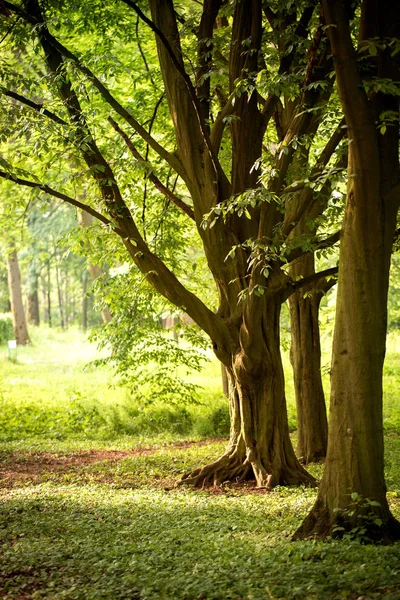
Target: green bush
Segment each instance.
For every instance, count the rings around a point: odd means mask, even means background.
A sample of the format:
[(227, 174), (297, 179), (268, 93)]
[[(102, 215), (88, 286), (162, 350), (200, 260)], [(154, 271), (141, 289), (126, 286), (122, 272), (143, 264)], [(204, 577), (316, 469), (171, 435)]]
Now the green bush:
[(7, 315), (0, 315), (0, 345), (7, 343), (7, 341), (14, 338), (12, 319)]

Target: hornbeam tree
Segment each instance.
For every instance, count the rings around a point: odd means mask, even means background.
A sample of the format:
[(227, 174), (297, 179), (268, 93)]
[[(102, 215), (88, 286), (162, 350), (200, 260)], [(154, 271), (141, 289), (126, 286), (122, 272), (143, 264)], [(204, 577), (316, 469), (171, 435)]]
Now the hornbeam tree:
[(399, 136), (399, 95), (400, 63), (399, 59), (400, 7), (398, 2), (369, 0), (362, 1), (358, 53), (354, 48), (351, 35), (351, 16), (348, 5), (342, 0), (322, 1), (334, 59), (340, 99), (348, 128), (349, 150), (347, 199), (340, 248), (340, 266), (332, 367), (329, 438), (326, 465), (316, 504), (297, 532), (296, 537), (322, 536), (354, 530), (362, 531), (373, 539), (391, 539), (400, 537), (400, 525), (391, 514), (387, 503), (383, 459), (382, 372), (385, 353), (387, 317), (387, 298), (391, 252), (395, 236), (396, 218), (400, 203)]
[[(326, 205), (324, 192), (326, 179), (334, 177), (337, 148), (344, 136), (344, 128), (334, 121), (330, 138), (318, 135), (321, 116), (333, 92), (332, 64), (324, 21), (314, 0), (284, 6), (279, 2), (206, 0), (202, 3), (174, 3), (170, 0), (149, 0), (148, 4), (125, 0), (99, 8), (88, 1), (77, 5), (46, 3), (46, 15), (38, 0), (25, 0), (20, 4), (2, 1), (1, 9), (7, 22), (7, 33), (29, 52), (28, 34), (37, 40), (36, 53), (31, 63), (30, 78), (48, 82), (48, 89), (32, 98), (22, 78), (6, 72), (1, 92), (16, 111), (16, 106), (49, 123), (47, 145), (51, 144), (50, 128), (55, 129), (76, 160), (78, 155), (85, 169), (60, 192), (54, 167), (43, 171), (36, 179), (12, 165), (8, 157), (0, 176), (83, 209), (104, 224), (105, 236), (112, 232), (120, 237), (131, 260), (160, 295), (189, 315), (209, 337), (214, 351), (229, 377), (231, 430), (228, 448), (218, 460), (184, 475), (183, 482), (199, 485), (233, 479), (254, 478), (258, 486), (270, 488), (278, 484), (314, 484), (314, 480), (298, 462), (289, 439), (279, 333), (280, 304), (298, 289), (337, 271), (336, 267), (298, 280), (290, 276), (288, 266), (312, 249), (324, 248), (338, 241), (335, 233), (308, 235), (307, 242), (292, 233), (303, 222), (319, 218)], [(216, 313), (176, 275), (172, 257), (162, 256), (144, 223), (144, 208), (139, 211), (131, 190), (135, 177), (117, 161), (123, 151), (146, 170), (147, 180), (167, 199), (169, 210), (179, 211), (197, 230), (220, 300)], [(161, 97), (144, 126), (135, 110), (135, 104), (122, 99), (136, 93), (147, 99), (144, 79), (156, 77), (148, 37), (138, 45), (143, 64), (141, 82), (128, 62), (134, 33), (131, 25), (138, 17), (154, 38), (167, 103)], [(99, 34), (111, 55), (119, 51), (120, 65), (116, 59), (101, 73), (94, 73), (105, 64), (107, 52), (98, 58), (89, 41), (97, 22), (89, 22), (92, 11), (99, 23)], [(82, 176), (96, 184), (98, 197), (85, 204), (70, 192)], [(295, 164), (299, 149), (314, 144), (322, 152), (313, 152), (306, 172), (299, 177)], [(280, 110), (291, 112), (283, 138), (277, 132)], [(165, 166), (179, 178), (177, 186), (168, 185), (172, 177), (163, 178)], [(167, 104), (169, 120), (157, 125), (158, 114)], [(40, 55), (44, 58), (46, 75), (38, 60)], [(82, 33), (87, 26), (87, 41)]]

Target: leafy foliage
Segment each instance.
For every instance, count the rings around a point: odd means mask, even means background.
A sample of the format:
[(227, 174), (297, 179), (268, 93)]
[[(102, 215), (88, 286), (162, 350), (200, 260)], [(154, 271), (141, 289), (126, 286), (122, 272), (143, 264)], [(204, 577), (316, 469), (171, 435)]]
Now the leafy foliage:
[(13, 339), (14, 336), (12, 320), (10, 316), (6, 315), (0, 315), (0, 344), (5, 344), (8, 340)]

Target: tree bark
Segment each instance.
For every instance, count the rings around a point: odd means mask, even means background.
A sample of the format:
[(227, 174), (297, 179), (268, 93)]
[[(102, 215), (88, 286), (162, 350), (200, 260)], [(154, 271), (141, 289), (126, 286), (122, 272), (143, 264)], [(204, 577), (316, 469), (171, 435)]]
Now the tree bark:
[[(388, 507), (384, 474), (384, 457), (382, 403), (382, 374), (385, 351), (388, 277), (397, 213), (400, 203), (398, 144), (398, 127), (393, 127), (388, 137), (378, 134), (375, 121), (384, 108), (398, 106), (398, 99), (380, 94), (369, 99), (364, 92), (350, 35), (349, 19), (342, 2), (323, 0), (323, 7), (329, 27), (329, 35), (334, 56), (339, 92), (349, 131), (349, 180), (344, 222), (341, 239), (337, 305), (333, 349), (329, 441), (325, 470), (315, 506), (297, 531), (294, 537), (324, 536), (347, 531), (357, 532), (362, 525), (365, 535), (373, 539), (391, 540), (400, 538), (400, 525), (393, 517)], [(367, 29), (361, 32), (366, 37), (400, 37), (400, 6), (388, 1), (365, 0), (362, 7), (362, 22)], [(389, 76), (397, 81), (399, 73), (388, 51), (378, 61), (378, 77)], [(354, 498), (361, 500), (354, 507)]]
[[(290, 354), (293, 370), (297, 412), (297, 455), (305, 464), (325, 458), (327, 449), (328, 427), (324, 394), (321, 375), (321, 352), (318, 316), (320, 303), (322, 295), (314, 284), (309, 288), (301, 288), (289, 297), (291, 332), (291, 349)], [(299, 276), (305, 277), (315, 273), (313, 255), (309, 253), (291, 265), (291, 276), (295, 278)]]
[(17, 252), (14, 244), (10, 244), (9, 251), (7, 258), (8, 283), (10, 298), (14, 335), (18, 345), (25, 345), (31, 342), (27, 328), (25, 314), (22, 297), (20, 272), (19, 268)]
[(181, 482), (201, 486), (209, 484), (217, 485), (229, 480), (255, 480), (257, 486), (269, 489), (277, 485), (314, 485), (315, 481), (300, 464), (295, 455), (289, 436), (284, 384), (284, 377), (280, 351), (279, 321), (281, 302), (273, 297), (263, 300), (263, 323), (268, 323), (263, 336), (255, 337), (250, 347), (243, 340), (238, 345), (237, 351), (231, 356), (230, 364), (225, 365), (229, 378), (231, 430), (229, 444), (224, 454), (215, 462), (185, 474)]

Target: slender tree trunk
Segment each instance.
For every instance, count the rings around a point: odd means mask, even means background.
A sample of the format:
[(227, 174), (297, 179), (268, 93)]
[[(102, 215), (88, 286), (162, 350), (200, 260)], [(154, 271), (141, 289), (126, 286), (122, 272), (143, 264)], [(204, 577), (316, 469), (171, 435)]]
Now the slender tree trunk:
[(28, 323), (39, 327), (40, 322), (39, 299), (38, 293), (37, 289), (27, 294), (27, 301), (26, 318)]
[[(91, 215), (85, 211), (79, 211), (78, 216), (78, 221), (81, 227), (88, 227), (92, 225), (93, 219), (92, 215)], [(92, 281), (96, 281), (100, 277), (104, 275), (104, 270), (97, 265), (90, 263), (88, 265), (88, 270)], [(112, 317), (109, 309), (106, 305), (101, 312), (103, 323), (109, 323)]]
[(243, 343), (238, 345), (238, 351), (232, 355), (230, 364), (225, 365), (229, 377), (231, 430), (229, 443), (225, 453), (215, 462), (184, 475), (181, 483), (190, 483), (195, 485), (218, 484), (226, 480), (254, 479), (259, 487), (271, 488), (277, 485), (312, 485), (315, 481), (303, 468), (296, 458), (289, 436), (284, 385), (284, 379), (279, 340), (279, 320), (281, 304), (278, 299), (271, 297), (265, 300), (263, 323), (268, 323), (263, 336), (258, 336), (249, 347)]
[[(297, 412), (298, 435), (297, 454), (305, 464), (325, 458), (327, 446), (328, 429), (325, 400), (321, 375), (321, 353), (318, 317), (320, 301), (322, 296), (313, 284), (312, 289), (307, 288), (298, 290), (289, 297), (291, 329), (291, 361), (293, 369)], [(291, 268), (292, 277), (312, 275), (315, 271), (313, 254), (309, 254), (296, 261)]]
[(223, 364), (221, 364), (221, 369), (222, 387), (223, 393), (228, 399), (229, 395), (229, 380), (227, 372)]
[(59, 306), (60, 320), (61, 328), (63, 329), (65, 328), (64, 309), (62, 293), (62, 288), (60, 276), (60, 272), (58, 264), (56, 262), (56, 268), (55, 266), (56, 274), (56, 281), (57, 285), (58, 301)]
[(18, 262), (18, 256), (14, 244), (10, 244), (10, 251), (7, 257), (8, 285), (9, 289), (12, 315), (14, 335), (18, 345), (25, 345), (31, 342), (27, 328), (21, 290), (21, 280)]
[(87, 296), (88, 278), (88, 272), (85, 270), (82, 277), (82, 290), (83, 294), (82, 307), (82, 327), (83, 331), (87, 332), (88, 322), (88, 300)]
[(52, 322), (51, 301), (51, 270), (50, 263), (48, 260), (47, 267), (47, 276), (46, 287), (47, 307), (48, 321), (49, 327), (52, 327)]
[(39, 283), (39, 274), (36, 268), (34, 259), (29, 266), (27, 282), (26, 307), (26, 319), (28, 324), (32, 324), (39, 327), (40, 322), (39, 299), (38, 293)]

